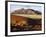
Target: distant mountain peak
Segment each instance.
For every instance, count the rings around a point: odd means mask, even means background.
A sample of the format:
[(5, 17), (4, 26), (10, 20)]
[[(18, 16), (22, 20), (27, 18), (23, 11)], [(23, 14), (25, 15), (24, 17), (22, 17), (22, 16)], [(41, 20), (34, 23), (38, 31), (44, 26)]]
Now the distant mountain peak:
[(22, 9), (15, 10), (15, 11), (10, 14), (41, 14), (41, 12), (36, 10), (30, 9), (26, 9), (22, 8)]

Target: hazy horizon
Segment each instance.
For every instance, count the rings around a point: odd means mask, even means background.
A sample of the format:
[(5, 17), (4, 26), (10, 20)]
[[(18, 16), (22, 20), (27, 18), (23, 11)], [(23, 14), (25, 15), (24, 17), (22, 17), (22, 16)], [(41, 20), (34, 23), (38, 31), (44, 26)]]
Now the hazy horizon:
[(10, 11), (12, 12), (18, 9), (24, 8), (25, 9), (31, 9), (36, 10), (42, 12), (42, 7), (40, 6), (34, 5), (30, 5), (18, 4), (10, 4)]

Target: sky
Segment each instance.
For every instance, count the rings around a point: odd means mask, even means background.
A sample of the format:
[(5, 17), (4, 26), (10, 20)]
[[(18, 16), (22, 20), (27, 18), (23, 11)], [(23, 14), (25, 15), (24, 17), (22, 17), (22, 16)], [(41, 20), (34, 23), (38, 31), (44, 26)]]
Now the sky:
[(29, 4), (31, 5), (26, 4), (22, 4), (21, 2), (21, 4), (17, 3), (18, 4), (10, 4), (10, 11), (12, 12), (18, 9), (24, 8), (25, 9), (32, 9), (42, 12), (42, 7), (41, 6), (33, 5)]

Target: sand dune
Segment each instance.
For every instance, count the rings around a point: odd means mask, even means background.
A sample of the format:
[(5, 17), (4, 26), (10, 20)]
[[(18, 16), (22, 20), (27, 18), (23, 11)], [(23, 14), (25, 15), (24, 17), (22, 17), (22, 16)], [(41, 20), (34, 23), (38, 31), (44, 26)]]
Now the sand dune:
[(23, 14), (13, 14), (11, 15), (21, 16), (34, 19), (41, 19), (42, 17), (42, 15), (35, 15), (37, 14), (33, 15)]

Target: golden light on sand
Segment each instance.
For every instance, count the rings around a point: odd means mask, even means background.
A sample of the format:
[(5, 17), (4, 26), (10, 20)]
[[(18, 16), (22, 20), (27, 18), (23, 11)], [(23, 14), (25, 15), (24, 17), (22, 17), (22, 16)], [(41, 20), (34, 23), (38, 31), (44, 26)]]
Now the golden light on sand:
[(13, 14), (11, 15), (21, 16), (34, 19), (41, 19), (42, 17), (42, 15), (36, 15), (38, 14), (33, 15), (23, 14)]

